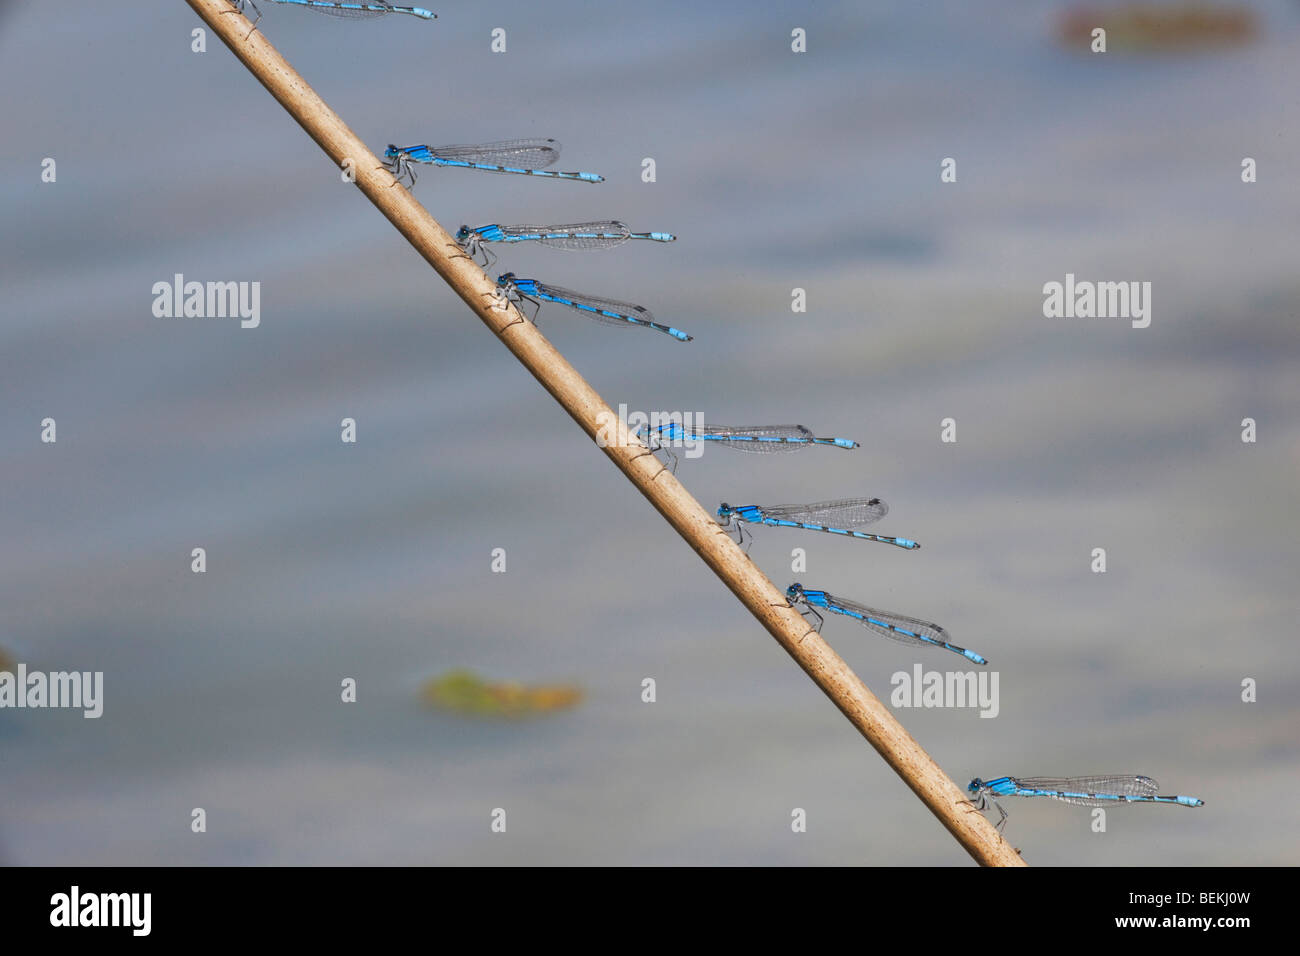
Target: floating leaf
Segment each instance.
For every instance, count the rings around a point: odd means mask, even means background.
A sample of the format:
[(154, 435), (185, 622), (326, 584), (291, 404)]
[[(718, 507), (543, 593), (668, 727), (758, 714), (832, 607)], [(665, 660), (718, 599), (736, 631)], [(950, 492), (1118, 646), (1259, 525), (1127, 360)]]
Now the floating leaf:
[(571, 685), (543, 685), (529, 686), (515, 682), (488, 682), (472, 672), (463, 670), (449, 672), (426, 683), (422, 690), (422, 699), (435, 706), (471, 716), (520, 718), (537, 716), (574, 707), (582, 700), (581, 689)]
[(1244, 44), (1254, 40), (1258, 32), (1254, 10), (1242, 4), (1168, 3), (1139, 2), (1104, 6), (1084, 5), (1069, 9), (1061, 20), (1060, 37), (1066, 45), (1075, 50), (1088, 51), (1093, 29), (1100, 27), (1106, 30), (1108, 48), (1112, 50), (1151, 50), (1172, 51)]

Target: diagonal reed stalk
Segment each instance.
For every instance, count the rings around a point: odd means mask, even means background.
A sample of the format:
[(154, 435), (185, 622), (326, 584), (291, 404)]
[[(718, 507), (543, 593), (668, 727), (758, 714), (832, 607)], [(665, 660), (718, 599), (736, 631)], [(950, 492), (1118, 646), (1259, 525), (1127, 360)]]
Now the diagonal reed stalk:
[(693, 497), (625, 426), (592, 388), (530, 321), (525, 321), (514, 307), (502, 308), (493, 282), (457, 245), (407, 189), (399, 186), (381, 162), (291, 67), (268, 40), (225, 0), (186, 0), (196, 12), (337, 165), (351, 161), (358, 187), (591, 438), (617, 421), (616, 441), (599, 443), (603, 451), (826, 694), (975, 860), (984, 865), (1025, 865), (1021, 858), (883, 705)]

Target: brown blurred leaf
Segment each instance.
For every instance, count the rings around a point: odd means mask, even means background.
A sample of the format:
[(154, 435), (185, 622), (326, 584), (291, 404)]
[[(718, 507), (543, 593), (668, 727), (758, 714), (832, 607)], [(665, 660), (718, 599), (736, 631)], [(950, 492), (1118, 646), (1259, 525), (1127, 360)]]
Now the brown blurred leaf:
[(470, 671), (461, 670), (450, 672), (430, 680), (422, 688), (421, 696), (428, 704), (465, 715), (486, 717), (526, 718), (569, 709), (581, 702), (583, 694), (580, 688), (570, 685), (541, 685), (530, 687), (517, 682), (489, 682)]
[(1088, 51), (1093, 28), (1106, 29), (1107, 48), (1111, 51), (1142, 50), (1177, 51), (1242, 44), (1254, 40), (1257, 32), (1255, 12), (1248, 7), (1237, 4), (1214, 4), (1199, 2), (1140, 2), (1079, 5), (1068, 10), (1061, 19), (1059, 33), (1062, 44), (1082, 52)]

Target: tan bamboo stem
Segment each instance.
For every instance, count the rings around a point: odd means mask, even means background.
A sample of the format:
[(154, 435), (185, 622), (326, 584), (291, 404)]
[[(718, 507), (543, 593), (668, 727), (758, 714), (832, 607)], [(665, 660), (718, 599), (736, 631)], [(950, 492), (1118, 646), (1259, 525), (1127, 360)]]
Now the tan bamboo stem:
[(829, 645), (821, 638), (701, 505), (624, 425), (597, 393), (537, 329), (498, 297), (495, 284), (458, 246), (455, 241), (270, 44), (269, 40), (225, 0), (186, 0), (337, 166), (354, 169), (358, 187), (592, 439), (613, 429), (618, 440), (601, 444), (602, 450), (807, 673), (970, 854), (983, 865), (1025, 865), (1017, 853), (967, 801), (965, 793), (952, 782)]

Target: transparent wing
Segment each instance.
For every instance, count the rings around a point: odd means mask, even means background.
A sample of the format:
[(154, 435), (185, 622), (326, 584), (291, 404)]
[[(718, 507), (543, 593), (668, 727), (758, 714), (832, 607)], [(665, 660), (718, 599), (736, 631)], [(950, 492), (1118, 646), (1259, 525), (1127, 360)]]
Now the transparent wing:
[(873, 524), (888, 513), (888, 505), (877, 498), (838, 499), (836, 500), (799, 505), (793, 504), (787, 505), (759, 506), (763, 513), (772, 518), (815, 524), (847, 530), (852, 530)]
[[(1053, 791), (1063, 791), (1082, 794), (1092, 793), (1125, 796), (1148, 797), (1158, 794), (1159, 784), (1152, 778), (1140, 775), (1094, 775), (1062, 778), (1048, 777), (1016, 778), (1019, 785), (1026, 788)], [(1066, 803), (1087, 806), (1106, 805), (1114, 801), (1072, 797), (1053, 797)]]
[[(801, 425), (771, 425), (749, 426), (703, 425), (693, 431), (691, 437), (711, 437), (715, 443), (728, 445), (734, 449), (756, 453), (787, 453), (797, 451), (809, 446), (814, 437), (813, 432)], [(797, 439), (793, 442), (777, 441), (753, 441), (754, 438), (767, 439)]]
[(475, 162), (524, 168), (543, 168), (551, 165), (559, 159), (561, 145), (553, 139), (520, 139), (473, 145), (458, 145), (434, 147), (430, 151), (435, 157), (468, 162)]
[[(601, 309), (629, 316), (647, 322), (655, 322), (653, 313), (644, 307), (634, 303), (596, 296), (538, 282), (538, 289), (548, 295), (567, 300), (596, 309)], [(616, 327), (631, 328), (634, 324), (622, 319), (580, 309), (582, 313), (594, 320)]]
[(627, 226), (617, 221), (597, 221), (583, 223), (548, 225), (521, 224), (502, 227), (506, 235), (540, 235), (538, 242), (551, 247), (573, 251), (611, 248), (629, 240), (631, 233)]
[(828, 594), (829, 603), (861, 615), (860, 623), (869, 630), (900, 643), (915, 646), (926, 646), (927, 642), (914, 635), (919, 635), (950, 644), (952, 639), (944, 628), (931, 622), (873, 608), (853, 601)]
[(380, 17), (392, 12), (391, 6), (382, 0), (368, 0), (368, 6), (380, 8), (378, 9), (347, 8), (327, 6), (294, 4), (300, 6), (306, 6), (327, 15), (343, 18), (356, 19), (364, 19)]

